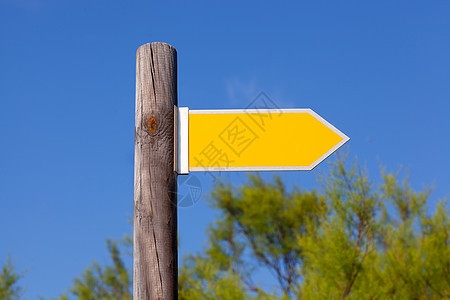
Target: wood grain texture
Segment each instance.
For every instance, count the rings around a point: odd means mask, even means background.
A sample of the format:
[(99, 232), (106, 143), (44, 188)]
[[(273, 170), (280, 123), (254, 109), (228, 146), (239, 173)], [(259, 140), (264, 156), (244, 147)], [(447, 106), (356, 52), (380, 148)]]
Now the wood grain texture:
[(136, 98), (135, 121), (135, 164), (134, 187), (134, 229), (133, 234), (134, 250), (133, 299), (177, 299), (177, 239), (176, 176), (174, 169), (174, 107), (177, 103), (177, 63), (176, 50), (170, 45), (163, 43), (154, 43), (141, 46), (138, 50), (136, 56)]

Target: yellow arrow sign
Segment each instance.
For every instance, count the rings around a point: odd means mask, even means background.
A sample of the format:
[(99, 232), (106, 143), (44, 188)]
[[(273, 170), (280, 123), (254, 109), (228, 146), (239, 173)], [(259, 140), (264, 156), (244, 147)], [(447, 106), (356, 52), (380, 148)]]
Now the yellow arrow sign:
[[(257, 109), (235, 110), (188, 110), (184, 107), (185, 111), (179, 111), (179, 124), (189, 124), (183, 126), (183, 131), (188, 133), (188, 147), (181, 146), (184, 158), (184, 169), (190, 171), (251, 171), (274, 170), (311, 170), (332, 153), (349, 140), (349, 138), (310, 109)], [(183, 145), (183, 137), (178, 136), (178, 143)], [(186, 169), (186, 160), (188, 165)]]

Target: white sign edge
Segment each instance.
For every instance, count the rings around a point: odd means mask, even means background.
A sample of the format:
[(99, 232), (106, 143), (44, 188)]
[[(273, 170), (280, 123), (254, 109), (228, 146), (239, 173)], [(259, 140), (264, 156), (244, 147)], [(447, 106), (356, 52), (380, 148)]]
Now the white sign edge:
[(189, 114), (223, 114), (250, 113), (306, 113), (312, 110), (310, 109), (218, 109), (216, 110), (189, 110)]
[(319, 121), (330, 129), (342, 138), (342, 140), (331, 149), (314, 162), (310, 167), (310, 170), (314, 169), (314, 168), (343, 145), (351, 139), (319, 115), (313, 111), (314, 110), (309, 109), (309, 113), (314, 117), (319, 120)]
[(314, 169), (319, 164), (343, 145), (351, 139), (343, 133), (311, 109), (225, 109), (219, 110), (189, 110), (188, 114), (221, 114), (244, 113), (308, 113), (314, 117), (342, 138), (342, 140), (327, 152), (309, 166), (283, 166), (275, 167), (277, 166), (266, 167), (262, 166), (244, 167), (190, 167), (189, 171), (195, 172), (210, 171), (292, 171), (296, 170), (303, 171), (309, 171)]
[(176, 118), (177, 122), (175, 127), (176, 127), (176, 161), (176, 171), (178, 175), (185, 175), (189, 174), (189, 111), (188, 107), (177, 107), (176, 112)]

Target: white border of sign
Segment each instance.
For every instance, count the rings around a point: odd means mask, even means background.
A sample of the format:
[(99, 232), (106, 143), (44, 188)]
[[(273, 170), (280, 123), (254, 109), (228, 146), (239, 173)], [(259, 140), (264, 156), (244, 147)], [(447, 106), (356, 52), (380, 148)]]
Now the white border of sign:
[[(184, 107), (182, 108), (178, 108), (178, 138), (177, 136), (178, 146), (177, 153), (178, 159), (177, 170), (178, 174), (188, 174), (189, 171), (195, 172), (200, 171), (277, 171), (300, 170), (312, 170), (320, 163), (348, 141), (350, 138), (320, 116), (311, 109), (237, 109), (215, 110), (190, 110)], [(342, 138), (342, 141), (340, 142), (309, 166), (294, 166), (272, 167), (259, 166), (255, 167), (189, 167), (189, 146), (188, 139), (189, 129), (188, 114), (235, 114), (237, 113), (247, 114), (254, 113), (308, 113), (314, 117)], [(186, 135), (180, 137), (181, 134)]]
[(177, 130), (175, 143), (176, 143), (175, 151), (176, 155), (176, 172), (181, 175), (182, 174), (189, 174), (189, 111), (188, 107), (181, 107), (177, 109)]

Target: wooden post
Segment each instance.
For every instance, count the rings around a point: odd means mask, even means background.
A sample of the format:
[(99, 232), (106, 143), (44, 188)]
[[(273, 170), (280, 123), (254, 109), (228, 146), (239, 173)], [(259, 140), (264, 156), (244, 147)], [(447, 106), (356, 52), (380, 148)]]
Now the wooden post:
[(137, 50), (136, 61), (136, 97), (135, 120), (135, 164), (134, 187), (134, 229), (133, 233), (134, 247), (133, 299), (177, 299), (177, 239), (176, 176), (174, 169), (174, 107), (177, 103), (177, 65), (176, 50), (170, 45), (163, 43), (144, 44)]

